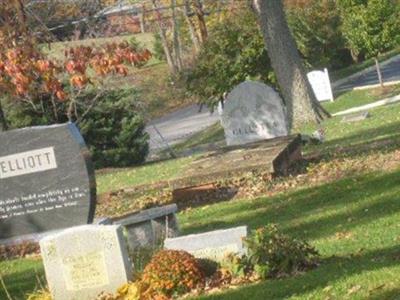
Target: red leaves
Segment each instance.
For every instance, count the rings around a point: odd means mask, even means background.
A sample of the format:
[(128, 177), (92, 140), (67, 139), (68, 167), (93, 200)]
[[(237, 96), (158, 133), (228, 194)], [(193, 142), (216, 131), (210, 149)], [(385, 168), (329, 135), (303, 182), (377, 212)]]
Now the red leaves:
[(73, 85), (75, 87), (80, 88), (80, 89), (84, 87), (88, 82), (88, 77), (87, 79), (86, 75), (73, 75), (70, 80), (72, 86)]
[(71, 85), (77, 89), (83, 89), (92, 81), (87, 77), (87, 72), (89, 68), (93, 69), (97, 76), (106, 76), (112, 74), (116, 74), (124, 76), (128, 75), (128, 69), (124, 64), (129, 64), (137, 66), (146, 62), (151, 58), (151, 52), (146, 49), (139, 53), (125, 41), (119, 44), (111, 43), (96, 47), (80, 46), (64, 50), (65, 62), (61, 65), (44, 57), (43, 54), (29, 44), (26, 47), (20, 46), (0, 51), (0, 81), (2, 89), (20, 97), (34, 97), (41, 93), (49, 93), (54, 95), (58, 100), (63, 101), (68, 98), (63, 85), (58, 78), (67, 73)]

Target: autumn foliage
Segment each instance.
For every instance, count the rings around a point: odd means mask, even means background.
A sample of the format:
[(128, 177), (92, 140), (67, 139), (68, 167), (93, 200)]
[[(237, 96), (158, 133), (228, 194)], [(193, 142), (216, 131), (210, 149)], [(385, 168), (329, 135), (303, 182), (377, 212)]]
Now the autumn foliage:
[(197, 288), (204, 287), (205, 282), (205, 278), (196, 259), (190, 254), (184, 251), (166, 250), (162, 250), (155, 255), (145, 269), (142, 278), (142, 283), (150, 287), (146, 292), (155, 295), (170, 297), (173, 295), (180, 295)]
[(0, 51), (0, 93), (11, 95), (15, 99), (33, 102), (38, 99), (44, 99), (43, 95), (49, 95), (48, 99), (66, 101), (71, 98), (67, 91), (82, 89), (93, 82), (87, 73), (94, 74), (95, 78), (104, 77), (111, 74), (124, 76), (128, 75), (128, 65), (139, 66), (147, 62), (151, 57), (150, 51), (146, 49), (140, 50), (127, 42), (105, 44), (98, 46), (80, 46), (66, 49), (64, 60), (55, 60), (48, 57), (41, 52), (38, 44), (26, 28), (22, 4), (18, 1), (9, 1), (11, 2), (0, 9), (4, 22), (0, 22), (0, 43), (4, 46)]
[(89, 69), (93, 69), (97, 76), (105, 76), (111, 74), (118, 74), (124, 76), (128, 74), (127, 64), (137, 66), (148, 61), (151, 57), (150, 51), (146, 49), (139, 52), (126, 42), (118, 43), (112, 43), (96, 47), (79, 46), (65, 50), (65, 62), (54, 61), (47, 58), (33, 47), (24, 48), (20, 47), (8, 49), (0, 54), (0, 86), (1, 90), (22, 98), (34, 98), (41, 93), (46, 93), (54, 95), (58, 100), (63, 101), (68, 98), (62, 78), (67, 76), (71, 85), (75, 88), (81, 89), (92, 82), (87, 74)]

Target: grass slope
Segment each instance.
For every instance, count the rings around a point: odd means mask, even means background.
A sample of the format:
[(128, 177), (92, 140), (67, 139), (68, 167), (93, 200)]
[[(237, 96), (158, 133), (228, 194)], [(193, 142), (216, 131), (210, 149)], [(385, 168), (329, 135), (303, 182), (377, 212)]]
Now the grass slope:
[[(400, 238), (400, 168), (400, 105), (393, 105), (372, 110), (370, 118), (361, 122), (351, 123), (342, 123), (340, 117), (328, 120), (322, 125), (326, 128), (327, 140), (323, 145), (310, 146), (305, 149), (307, 153), (323, 152), (325, 158), (328, 162), (331, 155), (341, 152), (345, 157), (350, 156), (361, 161), (365, 161), (365, 155), (357, 152), (369, 145), (378, 145), (376, 153), (388, 154), (394, 164), (394, 168), (376, 167), (374, 172), (351, 173), (312, 188), (306, 184), (268, 197), (248, 198), (229, 201), (186, 210), (178, 215), (183, 233), (190, 233), (247, 224), (252, 230), (268, 223), (276, 223), (286, 232), (297, 237), (306, 239), (312, 243), (322, 255), (322, 262), (319, 268), (293, 278), (267, 281), (226, 291), (213, 295), (205, 295), (201, 299), (393, 299), (400, 294), (400, 248), (399, 244)], [(128, 170), (123, 170), (98, 176), (99, 191), (109, 191), (119, 187), (165, 179), (177, 175), (190, 159), (185, 160), (175, 160)], [(0, 263), (0, 271), (8, 288), (17, 300), (37, 285), (35, 269), (42, 275), (41, 262), (27, 259)], [(0, 287), (0, 299), (7, 299), (3, 290)], [(315, 130), (315, 125), (304, 128), (305, 132)], [(390, 147), (385, 146), (390, 141)], [(348, 146), (354, 150), (348, 151)]]
[(322, 262), (320, 267), (312, 271), (294, 278), (267, 281), (262, 283), (240, 288), (221, 294), (203, 297), (202, 299), (344, 299), (366, 299), (373, 296), (377, 299), (386, 299), (381, 296), (400, 291), (399, 264), (400, 253), (399, 238), (400, 204), (398, 197), (400, 190), (400, 170), (392, 173), (381, 173), (349, 178), (311, 189), (306, 188), (292, 193), (286, 193), (273, 197), (222, 203), (181, 214), (180, 221), (185, 233), (189, 233), (241, 225), (248, 225), (252, 229), (270, 223), (277, 223), (282, 230), (296, 237), (308, 239), (322, 255)]

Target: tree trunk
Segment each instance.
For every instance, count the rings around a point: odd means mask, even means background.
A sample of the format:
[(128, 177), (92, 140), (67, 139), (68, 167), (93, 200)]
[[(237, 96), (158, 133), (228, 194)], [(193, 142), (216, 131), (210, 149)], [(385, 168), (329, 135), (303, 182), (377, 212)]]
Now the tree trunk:
[(156, 0), (152, 0), (152, 2), (155, 14), (156, 14), (156, 18), (159, 29), (159, 32), (164, 51), (170, 71), (173, 75), (177, 73), (177, 68), (173, 59), (170, 49), (168, 45), (168, 39), (167, 41), (166, 31), (162, 23), (162, 20), (161, 13)]
[(203, 4), (202, 6), (201, 0), (193, 0), (195, 11), (196, 15), (198, 19), (200, 34), (201, 39), (201, 43), (205, 43), (208, 37), (208, 32), (205, 20), (205, 14), (203, 8)]
[(376, 69), (378, 76), (379, 82), (382, 88), (383, 86), (384, 88), (384, 81), (383, 83), (382, 73), (380, 68), (380, 64), (379, 61), (377, 57), (374, 58), (375, 61)]
[(141, 33), (145, 33), (145, 10), (146, 12), (145, 4), (142, 4), (140, 16), (140, 25)]
[(194, 48), (195, 53), (198, 53), (200, 50), (200, 42), (196, 29), (195, 25), (190, 15), (190, 7), (189, 0), (185, 0), (184, 7), (184, 11), (185, 19), (188, 25), (190, 35)]
[(176, 11), (176, 0), (171, 0), (172, 17), (173, 27), (173, 46), (174, 58), (177, 69), (180, 71), (183, 69), (183, 66), (181, 54), (181, 48), (179, 35), (179, 31), (177, 18)]
[(8, 129), (8, 124), (6, 120), (5, 114), (2, 108), (1, 98), (0, 101), (0, 132), (3, 131), (9, 130)]
[(259, 15), (261, 29), (264, 37), (264, 41), (267, 48), (271, 63), (277, 77), (278, 82), (286, 104), (289, 129), (291, 130), (305, 123), (312, 122), (319, 122), (329, 115), (318, 102), (308, 81), (305, 70), (298, 52), (296, 44), (289, 30), (283, 8), (281, 0), (254, 0), (255, 8)]
[(19, 30), (21, 31), (23, 35), (27, 34), (26, 18), (26, 14), (24, 9), (24, 5), (22, 0), (15, 0), (14, 3), (15, 9), (16, 7), (18, 22)]

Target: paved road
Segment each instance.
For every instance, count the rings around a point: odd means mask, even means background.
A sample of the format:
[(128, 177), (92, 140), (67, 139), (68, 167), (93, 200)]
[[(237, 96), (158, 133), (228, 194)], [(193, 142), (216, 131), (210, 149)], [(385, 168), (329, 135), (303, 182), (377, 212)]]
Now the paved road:
[(202, 111), (199, 114), (199, 106), (195, 105), (192, 105), (172, 113), (160, 118), (153, 120), (147, 125), (146, 130), (150, 136), (150, 151), (152, 152), (166, 148), (167, 146), (166, 142), (171, 145), (181, 142), (185, 140), (192, 135), (210, 126), (219, 121), (219, 117), (217, 111), (211, 114), (207, 107), (203, 107)]
[[(335, 88), (335, 90), (350, 89), (357, 87), (361, 87), (370, 85), (379, 84), (378, 76), (376, 70), (374, 69), (345, 83), (340, 85)], [(400, 55), (391, 61), (391, 63), (381, 67), (384, 82), (396, 81), (400, 81)]]
[[(218, 112), (211, 114), (205, 106), (200, 114), (197, 105), (192, 105), (188, 107), (154, 120), (147, 125), (146, 130), (150, 135), (150, 151), (154, 153), (159, 150), (167, 148), (167, 144), (172, 145), (183, 141), (195, 133), (200, 131), (219, 121)], [(335, 90), (346, 89), (374, 84), (378, 84), (379, 82), (377, 74), (375, 70), (371, 70), (365, 74), (351, 80), (335, 88)], [(400, 55), (389, 64), (382, 67), (383, 79), (387, 82), (400, 80)], [(161, 134), (163, 138), (159, 135)]]

